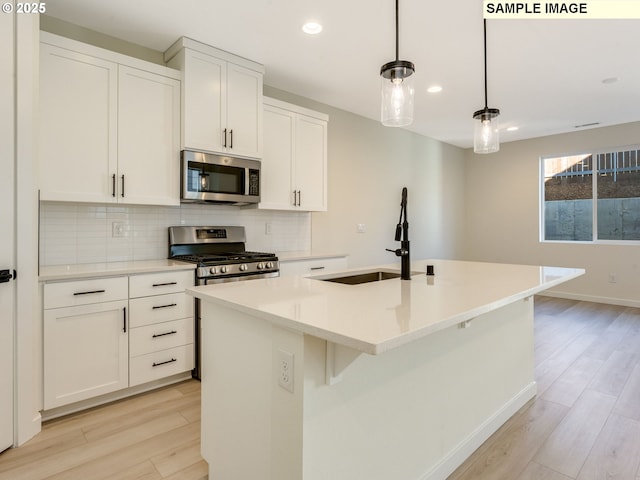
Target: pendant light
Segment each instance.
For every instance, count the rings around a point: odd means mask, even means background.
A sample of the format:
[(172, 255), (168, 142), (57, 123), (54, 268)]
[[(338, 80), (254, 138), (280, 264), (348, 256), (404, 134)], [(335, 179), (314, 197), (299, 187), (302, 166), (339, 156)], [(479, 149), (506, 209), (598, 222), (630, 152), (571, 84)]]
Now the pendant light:
[(382, 85), (381, 92), (381, 120), (383, 125), (387, 126), (400, 127), (410, 125), (413, 121), (413, 108), (414, 92), (413, 79), (412, 75), (415, 71), (414, 64), (408, 61), (399, 60), (398, 33), (398, 0), (395, 1), (396, 17), (396, 23), (395, 27), (396, 35), (396, 47), (395, 49), (396, 59), (383, 65), (380, 70), (381, 80)]
[(474, 112), (473, 118), (477, 120), (474, 131), (474, 152), (482, 154), (493, 153), (499, 151), (499, 123), (497, 119), (501, 111), (495, 108), (488, 108), (487, 103), (487, 57), (486, 34), (486, 19), (484, 19), (484, 82), (485, 104), (483, 109)]

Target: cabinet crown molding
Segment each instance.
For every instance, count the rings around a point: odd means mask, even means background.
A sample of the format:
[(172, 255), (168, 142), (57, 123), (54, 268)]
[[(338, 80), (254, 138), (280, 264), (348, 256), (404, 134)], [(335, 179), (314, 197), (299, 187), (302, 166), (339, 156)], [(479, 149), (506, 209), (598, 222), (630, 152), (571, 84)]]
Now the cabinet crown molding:
[(181, 79), (181, 73), (179, 70), (150, 62), (99, 47), (48, 32), (40, 31), (40, 43), (51, 45), (77, 53), (88, 55), (92, 57), (113, 62), (122, 65), (143, 70), (152, 73), (179, 80)]
[(166, 64), (183, 49), (187, 48), (196, 51), (233, 63), (257, 72), (262, 74), (266, 73), (263, 65), (259, 63), (234, 54), (214, 47), (187, 37), (181, 37), (170, 47), (164, 53), (164, 60)]

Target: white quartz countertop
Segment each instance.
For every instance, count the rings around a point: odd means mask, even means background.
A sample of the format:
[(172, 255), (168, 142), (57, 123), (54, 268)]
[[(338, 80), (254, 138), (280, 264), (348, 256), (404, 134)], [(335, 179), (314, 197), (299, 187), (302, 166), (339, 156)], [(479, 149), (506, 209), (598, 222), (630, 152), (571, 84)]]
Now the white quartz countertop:
[(281, 252), (277, 253), (278, 259), (281, 262), (293, 261), (308, 260), (322, 259), (327, 258), (338, 258), (347, 257), (350, 255), (343, 253), (317, 252), (303, 251), (289, 251), (287, 252)]
[(173, 270), (195, 270), (196, 266), (195, 264), (165, 259), (159, 260), (136, 261), (124, 262), (112, 262), (88, 264), (78, 264), (47, 266), (40, 267), (39, 278), (40, 282), (78, 279), (94, 277), (126, 275), (159, 272)]
[[(518, 300), (523, 299), (584, 274), (584, 269), (439, 260), (412, 261), (412, 271), (418, 272), (408, 282), (398, 278), (356, 285), (351, 285), (322, 281), (317, 278), (334, 277), (349, 273), (383, 270), (399, 271), (399, 264), (349, 270), (329, 275), (281, 277), (190, 288), (187, 292), (203, 300), (226, 306), (291, 329), (371, 354), (378, 354), (411, 342), (435, 332), (469, 320)], [(424, 274), (427, 263), (435, 266), (435, 276), (429, 277)]]

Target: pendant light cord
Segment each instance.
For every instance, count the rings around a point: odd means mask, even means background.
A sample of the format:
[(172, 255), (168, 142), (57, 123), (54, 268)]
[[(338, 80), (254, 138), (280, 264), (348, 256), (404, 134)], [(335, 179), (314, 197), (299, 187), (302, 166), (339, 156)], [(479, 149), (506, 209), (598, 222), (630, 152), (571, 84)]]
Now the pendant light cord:
[(399, 19), (398, 21), (399, 16), (398, 12), (399, 8), (398, 4), (399, 0), (395, 0), (396, 18), (395, 28), (396, 44), (396, 61), (400, 60), (399, 59)]
[(488, 107), (487, 92), (487, 52), (486, 29), (486, 19), (484, 19), (484, 82), (485, 104), (485, 109), (489, 108)]

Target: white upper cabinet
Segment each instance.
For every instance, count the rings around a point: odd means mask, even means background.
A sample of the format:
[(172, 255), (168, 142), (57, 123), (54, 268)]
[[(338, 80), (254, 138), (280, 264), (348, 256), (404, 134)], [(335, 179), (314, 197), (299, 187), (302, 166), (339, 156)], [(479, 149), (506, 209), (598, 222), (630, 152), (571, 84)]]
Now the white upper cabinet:
[(120, 196), (122, 202), (137, 204), (153, 204), (174, 205), (180, 194), (180, 81), (129, 67), (119, 66), (118, 124), (118, 165)]
[(112, 195), (112, 176), (117, 170), (117, 97), (118, 77), (117, 64), (48, 44), (42, 43), (40, 50), (40, 123), (39, 161), (41, 198), (45, 200), (71, 200), (93, 202), (110, 202), (116, 200)]
[(170, 67), (179, 69), (183, 72), (182, 95), (182, 148), (259, 159), (262, 155), (262, 96), (264, 68), (258, 64), (187, 38), (182, 38), (165, 52), (165, 59)]
[(264, 141), (261, 174), (261, 201), (258, 208), (265, 209), (313, 211), (327, 211), (327, 137), (328, 119), (327, 115), (281, 101), (264, 97)]
[(40, 111), (39, 184), (42, 200), (167, 205), (179, 205), (179, 176), (180, 72), (41, 31), (40, 72)]

